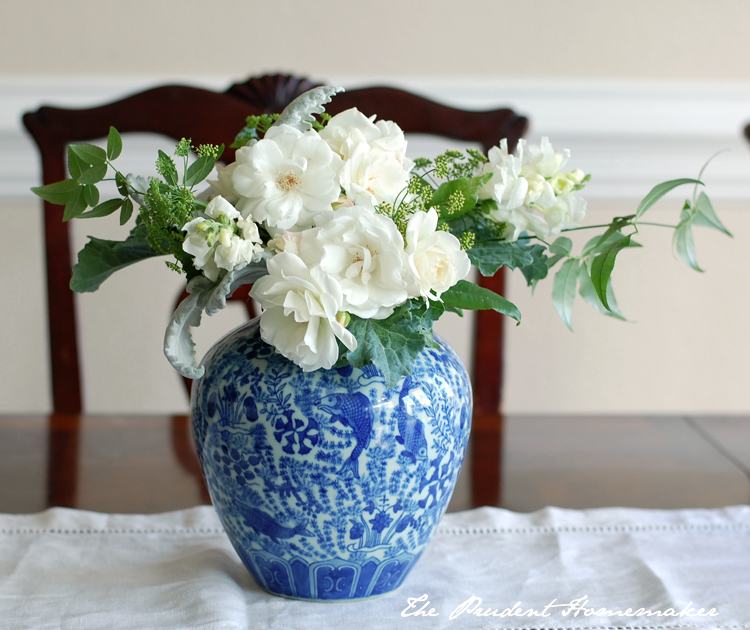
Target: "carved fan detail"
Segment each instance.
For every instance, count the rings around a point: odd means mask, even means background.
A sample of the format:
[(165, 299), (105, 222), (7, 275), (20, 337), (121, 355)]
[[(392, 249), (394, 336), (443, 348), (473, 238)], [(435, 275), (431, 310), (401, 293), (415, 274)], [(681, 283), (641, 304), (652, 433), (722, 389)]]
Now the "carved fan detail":
[(234, 84), (227, 90), (227, 94), (235, 96), (247, 102), (252, 106), (266, 113), (275, 113), (280, 112), (295, 98), (307, 91), (321, 84), (314, 83), (306, 79), (289, 75), (276, 74), (252, 78), (243, 83)]

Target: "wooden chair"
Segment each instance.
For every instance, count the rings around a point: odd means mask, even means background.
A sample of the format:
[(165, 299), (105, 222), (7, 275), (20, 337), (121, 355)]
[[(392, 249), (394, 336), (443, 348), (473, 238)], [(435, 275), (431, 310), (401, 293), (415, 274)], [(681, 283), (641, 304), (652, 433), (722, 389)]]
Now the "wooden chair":
[[(40, 150), (44, 185), (66, 178), (65, 159), (68, 144), (105, 138), (111, 124), (121, 132), (151, 132), (174, 138), (190, 137), (194, 144), (224, 143), (228, 148), (248, 115), (281, 111), (293, 98), (318, 84), (294, 76), (277, 75), (252, 78), (221, 93), (187, 86), (161, 86), (103, 106), (87, 109), (65, 109), (45, 106), (24, 115), (23, 121)], [(78, 449), (77, 440), (68, 431), (56, 442), (55, 418), (62, 415), (75, 416), (82, 412), (81, 378), (79, 366), (75, 303), (69, 285), (71, 276), (69, 224), (62, 222), (62, 208), (45, 202), (44, 210), (53, 407), (49, 467), (49, 475), (72, 474), (66, 491), (50, 493), (49, 505), (73, 506), (75, 501), (75, 464)], [(481, 144), (485, 151), (507, 137), (511, 150), (527, 128), (527, 120), (508, 109), (467, 111), (451, 108), (401, 90), (385, 87), (354, 89), (338, 95), (325, 108), (331, 115), (355, 106), (366, 114), (396, 121), (406, 133), (428, 134)], [(472, 486), (474, 506), (499, 504), (502, 421), (499, 411), (502, 359), (502, 316), (492, 311), (477, 312), (474, 349), (474, 424), (472, 432)], [(483, 278), (480, 283), (502, 294), (505, 285), (502, 272), (491, 278)], [(186, 428), (175, 421), (174, 444), (185, 443)], [(185, 466), (199, 476), (196, 457), (184, 459)], [(227, 148), (223, 160), (228, 163), (234, 161), (234, 150)], [(253, 312), (245, 292), (239, 296)]]

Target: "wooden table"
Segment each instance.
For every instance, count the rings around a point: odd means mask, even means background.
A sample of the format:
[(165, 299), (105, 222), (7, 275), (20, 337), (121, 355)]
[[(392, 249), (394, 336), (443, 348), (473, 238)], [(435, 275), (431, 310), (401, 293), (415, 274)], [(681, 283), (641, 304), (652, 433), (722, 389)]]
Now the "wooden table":
[[(509, 416), (504, 419), (503, 507), (524, 513), (549, 505), (581, 509), (614, 505), (650, 508), (716, 507), (750, 502), (750, 417), (715, 418), (697, 417), (600, 416), (536, 417)], [(0, 417), (0, 513), (31, 513), (56, 505), (113, 513), (151, 513), (180, 509), (210, 502), (198, 468), (185, 416), (9, 416)], [(471, 467), (465, 466), (448, 511), (473, 508), (469, 479)]]

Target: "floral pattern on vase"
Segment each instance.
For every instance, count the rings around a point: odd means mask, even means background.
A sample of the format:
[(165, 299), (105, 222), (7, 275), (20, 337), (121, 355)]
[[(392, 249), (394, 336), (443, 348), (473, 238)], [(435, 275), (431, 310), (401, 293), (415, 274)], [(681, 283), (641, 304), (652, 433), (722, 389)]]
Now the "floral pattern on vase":
[(260, 586), (273, 593), (302, 599), (343, 600), (372, 597), (390, 592), (400, 585), (428, 543), (446, 509), (460, 470), (470, 430), (471, 392), (467, 374), (455, 352), (440, 339), (436, 348), (425, 348), (414, 364), (412, 376), (403, 377), (395, 388), (387, 389), (381, 373), (372, 366), (304, 372), (260, 339), (257, 319), (225, 336), (204, 358), (205, 375), (194, 384), (192, 407), (195, 441), (211, 497), (233, 546)]

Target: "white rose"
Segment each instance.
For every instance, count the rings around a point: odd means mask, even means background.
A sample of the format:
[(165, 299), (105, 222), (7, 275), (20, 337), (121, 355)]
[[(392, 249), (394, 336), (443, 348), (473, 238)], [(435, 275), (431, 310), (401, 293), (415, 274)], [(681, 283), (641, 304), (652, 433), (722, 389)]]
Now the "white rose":
[(227, 166), (216, 163), (215, 167), (217, 175), (217, 180), (207, 180), (211, 187), (207, 194), (209, 201), (218, 195), (226, 199), (229, 203), (234, 204), (239, 201), (239, 196), (235, 193), (232, 185), (231, 178), (237, 163), (235, 162)]
[(338, 338), (350, 351), (357, 348), (357, 340), (337, 319), (337, 313), (342, 310), (343, 296), (341, 286), (318, 267), (309, 268), (298, 256), (283, 251), (268, 261), (268, 275), (261, 277), (252, 287), (250, 295), (260, 303), (264, 310), (261, 316), (260, 326), (262, 338), (284, 356), (306, 371), (311, 371), (321, 368), (330, 369), (338, 359)]
[(356, 148), (352, 156), (344, 163), (340, 173), (340, 184), (346, 195), (354, 204), (366, 207), (372, 210), (381, 202), (393, 203), (397, 195), (407, 187), (409, 179), (409, 174), (393, 156), (385, 153), (372, 153), (366, 144), (360, 144)]
[(427, 299), (434, 299), (468, 275), (471, 265), (468, 255), (463, 251), (457, 238), (448, 232), (437, 230), (438, 216), (434, 208), (426, 212), (417, 212), (409, 220), (406, 231), (406, 251), (409, 267), (414, 277), (410, 291), (410, 297), (422, 296)]
[(269, 226), (281, 229), (310, 226), (315, 215), (331, 208), (331, 204), (338, 199), (340, 190), (337, 178), (340, 162), (328, 145), (315, 131), (302, 132), (287, 125), (281, 125), (269, 129), (264, 138), (250, 147), (244, 147), (237, 152), (237, 164), (231, 177), (233, 188), (240, 197), (237, 207), (245, 218), (250, 217), (257, 222), (266, 222)]
[(394, 308), (408, 299), (403, 238), (390, 218), (372, 213), (368, 208), (353, 206), (318, 216), (316, 222), (319, 227), (305, 233), (300, 244), (300, 256), (309, 264), (319, 264), (324, 271), (341, 285), (344, 297), (343, 310), (364, 318), (382, 319), (390, 315)]

